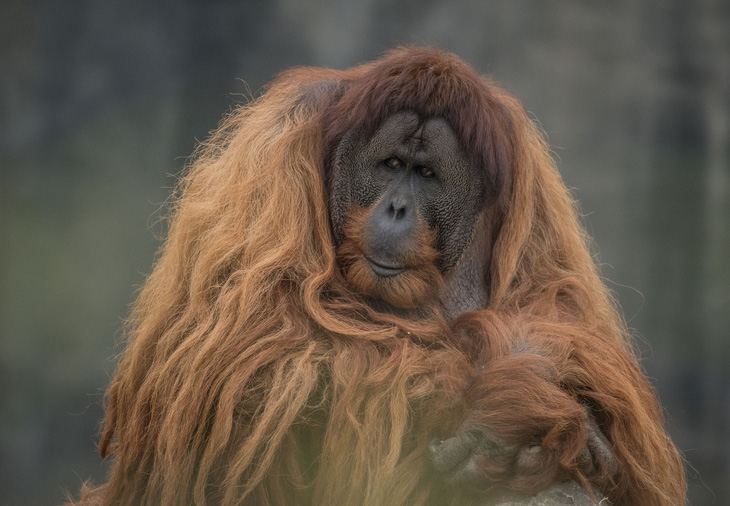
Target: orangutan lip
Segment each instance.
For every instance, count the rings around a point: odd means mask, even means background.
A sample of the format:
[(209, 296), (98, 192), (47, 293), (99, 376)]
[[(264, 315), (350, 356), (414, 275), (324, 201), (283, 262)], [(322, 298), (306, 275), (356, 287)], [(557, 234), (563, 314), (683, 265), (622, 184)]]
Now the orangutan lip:
[(377, 262), (371, 259), (372, 258), (365, 257), (374, 273), (380, 277), (392, 277), (400, 274), (407, 269), (403, 267), (397, 267), (385, 265)]

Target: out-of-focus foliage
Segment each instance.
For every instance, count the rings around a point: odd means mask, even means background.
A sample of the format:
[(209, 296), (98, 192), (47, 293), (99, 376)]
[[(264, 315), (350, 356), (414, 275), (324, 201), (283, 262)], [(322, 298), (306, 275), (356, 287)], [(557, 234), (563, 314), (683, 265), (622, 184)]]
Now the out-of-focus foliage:
[(580, 201), (607, 280), (619, 296), (649, 372), (666, 408), (670, 431), (689, 462), (690, 496), (694, 505), (730, 502), (730, 213), (730, 2), (718, 0), (699, 2), (668, 0), (583, 2), (407, 0), (196, 2), (54, 1), (8, 0), (0, 3), (0, 386), (0, 504), (55, 504), (87, 478), (102, 480), (106, 469), (95, 453), (104, 390), (120, 350), (122, 322), (137, 288), (151, 268), (158, 235), (164, 233), (159, 211), (188, 156), (231, 106), (247, 100), (280, 71), (295, 65), (346, 67), (374, 58), (396, 44), (430, 44), (456, 53), (512, 90), (546, 129), (565, 178)]

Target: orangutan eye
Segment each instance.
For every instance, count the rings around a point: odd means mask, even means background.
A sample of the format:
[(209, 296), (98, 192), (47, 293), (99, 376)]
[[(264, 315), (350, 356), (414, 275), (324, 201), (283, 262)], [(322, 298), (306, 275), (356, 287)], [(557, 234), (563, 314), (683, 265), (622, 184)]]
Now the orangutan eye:
[(430, 178), (435, 176), (434, 172), (430, 169), (426, 167), (422, 166), (416, 169), (420, 176), (424, 177), (425, 178)]
[(395, 169), (402, 168), (403, 164), (401, 160), (395, 157), (393, 157), (386, 160), (385, 161), (386, 166), (390, 168)]

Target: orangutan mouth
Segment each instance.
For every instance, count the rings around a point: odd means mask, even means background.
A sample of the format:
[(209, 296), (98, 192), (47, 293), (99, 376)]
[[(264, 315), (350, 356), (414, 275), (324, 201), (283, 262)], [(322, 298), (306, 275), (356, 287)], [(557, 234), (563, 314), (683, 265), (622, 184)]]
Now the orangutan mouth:
[(376, 261), (368, 257), (365, 257), (374, 273), (380, 277), (393, 277), (398, 275), (402, 273), (406, 270), (406, 267), (388, 265), (382, 262)]

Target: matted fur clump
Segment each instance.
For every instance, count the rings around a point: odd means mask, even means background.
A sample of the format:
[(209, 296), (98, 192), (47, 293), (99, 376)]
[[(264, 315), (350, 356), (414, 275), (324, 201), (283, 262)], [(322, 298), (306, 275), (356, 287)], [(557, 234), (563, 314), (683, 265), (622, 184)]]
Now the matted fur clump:
[[(485, 426), (503, 441), (519, 446), (538, 442), (545, 450), (544, 467), (527, 477), (515, 475), (511, 462), (486, 462), (482, 471), (500, 487), (530, 491), (562, 478), (593, 484), (618, 505), (670, 505), (685, 501), (682, 462), (664, 429), (661, 409), (633, 354), (628, 335), (596, 271), (570, 197), (553, 164), (542, 136), (514, 98), (475, 72), (455, 56), (429, 49), (396, 50), (376, 62), (345, 71), (305, 68), (283, 73), (258, 100), (235, 111), (203, 146), (175, 194), (168, 236), (129, 318), (127, 347), (109, 388), (100, 452), (113, 460), (107, 484), (84, 492), (80, 504), (282, 504), (351, 505), (461, 504), (467, 499), (444, 487), (431, 470), (426, 449), (434, 434), (451, 435), (466, 419)], [(433, 303), (420, 319), (375, 312), (343, 276), (328, 217), (327, 173), (330, 153), (345, 131), (357, 127), (371, 133), (389, 114), (405, 109), (445, 117), (494, 189), (499, 227), (485, 279), (489, 280), (488, 306), (448, 323)], [(616, 454), (617, 469), (587, 474), (578, 464), (586, 436), (584, 406), (590, 407)]]

